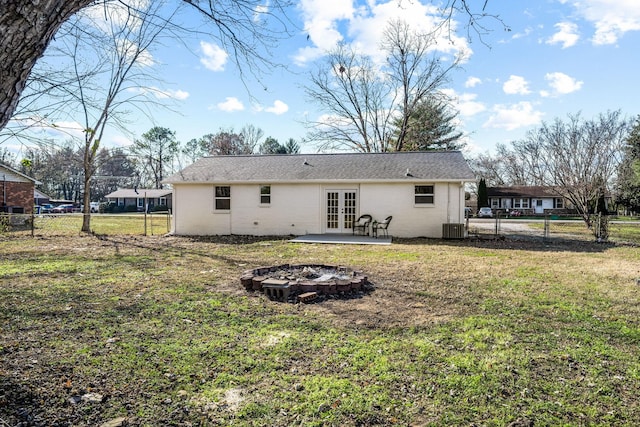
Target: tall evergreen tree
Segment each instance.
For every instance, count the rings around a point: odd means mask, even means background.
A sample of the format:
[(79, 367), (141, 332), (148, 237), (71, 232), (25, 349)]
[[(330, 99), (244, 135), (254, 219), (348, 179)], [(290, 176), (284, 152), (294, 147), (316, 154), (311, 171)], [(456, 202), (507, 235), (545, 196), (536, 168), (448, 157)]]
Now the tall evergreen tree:
[(260, 154), (287, 154), (287, 150), (285, 146), (281, 145), (276, 139), (271, 137), (267, 137), (264, 142), (260, 147)]
[(487, 188), (486, 182), (484, 178), (481, 178), (478, 185), (478, 207), (485, 207), (489, 206), (489, 204)]
[[(464, 148), (464, 143), (461, 142), (462, 132), (456, 130), (455, 120), (456, 120), (458, 113), (451, 110), (447, 102), (433, 97), (429, 97), (418, 104), (409, 115), (406, 125), (406, 132), (402, 151), (457, 150)], [(400, 132), (403, 119), (399, 118), (393, 123), (396, 127), (396, 135)]]
[(618, 178), (616, 188), (616, 202), (628, 211), (636, 213), (640, 213), (640, 116), (638, 116), (626, 140), (624, 151), (624, 156), (618, 171)]

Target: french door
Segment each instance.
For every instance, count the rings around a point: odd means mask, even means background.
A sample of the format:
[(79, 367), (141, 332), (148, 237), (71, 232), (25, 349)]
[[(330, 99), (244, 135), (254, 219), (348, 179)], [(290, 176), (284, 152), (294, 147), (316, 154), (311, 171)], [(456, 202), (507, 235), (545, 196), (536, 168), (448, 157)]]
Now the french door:
[(331, 233), (341, 233), (350, 232), (355, 221), (357, 202), (357, 190), (326, 190), (326, 220), (325, 224), (326, 232)]

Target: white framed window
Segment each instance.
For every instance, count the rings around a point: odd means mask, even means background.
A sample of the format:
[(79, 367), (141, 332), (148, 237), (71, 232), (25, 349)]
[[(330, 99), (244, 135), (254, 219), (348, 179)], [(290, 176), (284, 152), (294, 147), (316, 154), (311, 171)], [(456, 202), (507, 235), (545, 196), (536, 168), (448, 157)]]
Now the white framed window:
[(261, 185), (260, 188), (260, 204), (263, 205), (269, 205), (271, 202), (271, 186), (269, 185)]
[(501, 199), (497, 198), (492, 198), (490, 204), (493, 209), (496, 209), (500, 207), (500, 203), (499, 203)]
[(527, 198), (516, 198), (513, 200), (514, 206), (513, 204), (514, 208), (528, 209), (529, 207), (529, 199)]
[(434, 204), (434, 185), (417, 185), (414, 187), (415, 205), (424, 205), (428, 204), (430, 205)]
[(137, 198), (137, 207), (139, 208), (143, 208), (144, 206), (144, 198)]
[(161, 206), (165, 206), (167, 205), (167, 201), (166, 197), (160, 197), (159, 200), (159, 205)]
[(124, 206), (125, 202), (125, 199), (123, 198), (118, 198), (117, 201), (118, 206)]
[(558, 209), (563, 209), (564, 207), (564, 202), (563, 198), (556, 198), (555, 201), (555, 208)]
[(214, 203), (214, 209), (218, 211), (230, 211), (230, 201), (231, 197), (230, 190), (230, 186), (215, 186)]

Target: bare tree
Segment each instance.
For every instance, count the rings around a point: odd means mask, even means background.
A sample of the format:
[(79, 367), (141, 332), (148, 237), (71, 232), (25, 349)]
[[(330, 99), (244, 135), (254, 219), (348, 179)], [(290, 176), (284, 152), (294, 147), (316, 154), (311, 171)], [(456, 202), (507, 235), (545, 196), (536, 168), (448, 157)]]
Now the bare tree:
[(246, 124), (248, 125), (243, 126), (239, 134), (242, 136), (244, 146), (246, 151), (250, 153), (254, 153), (264, 135), (263, 130), (251, 124)]
[[(150, 48), (167, 29), (168, 20), (158, 19), (162, 2), (148, 2), (133, 0), (128, 5), (106, 8), (97, 15), (90, 9), (71, 18), (59, 33), (60, 37), (49, 54), (57, 60), (68, 64), (69, 74), (64, 85), (50, 84), (55, 89), (46, 94), (54, 100), (55, 109), (40, 107), (52, 127), (65, 131), (77, 141), (83, 156), (83, 195), (84, 215), (82, 231), (90, 233), (90, 219), (91, 181), (96, 169), (95, 159), (106, 131), (111, 125), (124, 129), (127, 109), (148, 102), (145, 83), (151, 78), (147, 68), (151, 59)], [(55, 122), (66, 120), (80, 124), (82, 137), (77, 135), (77, 129), (61, 129)]]
[[(0, 129), (4, 127), (12, 117), (36, 61), (42, 56), (62, 25), (79, 11), (93, 5), (102, 5), (106, 14), (115, 5), (128, 8), (133, 15), (145, 10), (135, 10), (138, 5), (127, 0), (54, 0), (22, 1), (0, 0), (0, 76)], [(197, 11), (205, 20), (207, 24), (190, 30), (212, 35), (235, 60), (241, 78), (248, 72), (254, 78), (268, 65), (274, 65), (270, 51), (281, 39), (290, 36), (285, 9), (293, 3), (289, 0), (271, 0), (266, 8), (263, 0), (224, 0), (204, 2), (189, 0), (174, 0), (175, 5), (185, 5)], [(159, 15), (154, 17), (165, 21), (163, 27), (175, 29), (177, 25), (172, 22), (173, 16)], [(162, 2), (147, 2), (143, 4), (154, 3), (157, 9)]]
[(389, 23), (380, 47), (386, 54), (387, 62), (379, 67), (368, 57), (358, 53), (352, 48), (341, 45), (328, 54), (326, 60), (311, 76), (311, 83), (305, 88), (308, 98), (322, 108), (326, 116), (317, 121), (308, 123), (310, 131), (307, 139), (319, 143), (320, 149), (345, 149), (366, 152), (400, 151), (404, 149), (409, 120), (420, 104), (429, 98), (439, 96), (438, 91), (447, 80), (448, 73), (459, 64), (460, 55), (444, 66), (435, 56), (433, 35), (413, 32), (405, 21), (397, 20)]
[(484, 153), (469, 159), (470, 166), (478, 179), (485, 179), (486, 184), (491, 187), (509, 185), (504, 174), (504, 166), (501, 157), (496, 155), (492, 155), (489, 153)]
[(319, 143), (320, 149), (336, 150), (346, 149), (364, 152), (381, 152), (388, 151), (392, 134), (391, 123), (391, 111), (385, 101), (390, 94), (390, 88), (384, 83), (382, 75), (378, 73), (370, 58), (357, 54), (354, 50), (340, 44), (336, 49), (328, 54), (324, 63), (310, 77), (310, 83), (305, 89), (308, 98), (319, 105), (326, 114), (320, 121), (306, 123), (309, 129), (307, 140)]
[(554, 189), (558, 196), (563, 197), (570, 201), (587, 226), (591, 228), (593, 211), (597, 208), (593, 205), (612, 189), (618, 167), (620, 163), (624, 144), (629, 128), (628, 121), (621, 117), (620, 110), (603, 114), (591, 120), (583, 120), (579, 114), (569, 116), (567, 122), (557, 119), (551, 123), (543, 123), (541, 127), (528, 133), (525, 139), (514, 144), (514, 152), (523, 159), (527, 159), (531, 173), (536, 181)]
[(459, 56), (445, 67), (435, 55), (434, 48), (436, 44), (434, 35), (421, 33), (412, 30), (406, 22), (401, 20), (394, 20), (389, 23), (383, 35), (382, 48), (387, 54), (387, 70), (386, 74), (393, 87), (393, 91), (397, 101), (390, 107), (398, 113), (394, 151), (403, 151), (409, 127), (410, 118), (416, 113), (422, 103), (434, 102), (443, 97), (437, 92), (448, 80), (449, 72), (458, 65), (461, 57)]
[(200, 145), (209, 155), (234, 155), (253, 154), (253, 147), (245, 143), (244, 137), (242, 133), (237, 133), (232, 129), (221, 129), (215, 134), (208, 134), (200, 138)]

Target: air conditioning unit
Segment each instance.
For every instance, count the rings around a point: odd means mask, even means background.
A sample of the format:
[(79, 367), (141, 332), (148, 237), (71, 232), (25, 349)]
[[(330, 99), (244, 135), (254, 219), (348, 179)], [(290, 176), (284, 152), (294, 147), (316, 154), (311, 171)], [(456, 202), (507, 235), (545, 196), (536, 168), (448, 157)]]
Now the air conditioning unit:
[(461, 223), (443, 223), (443, 239), (465, 239), (465, 225)]

